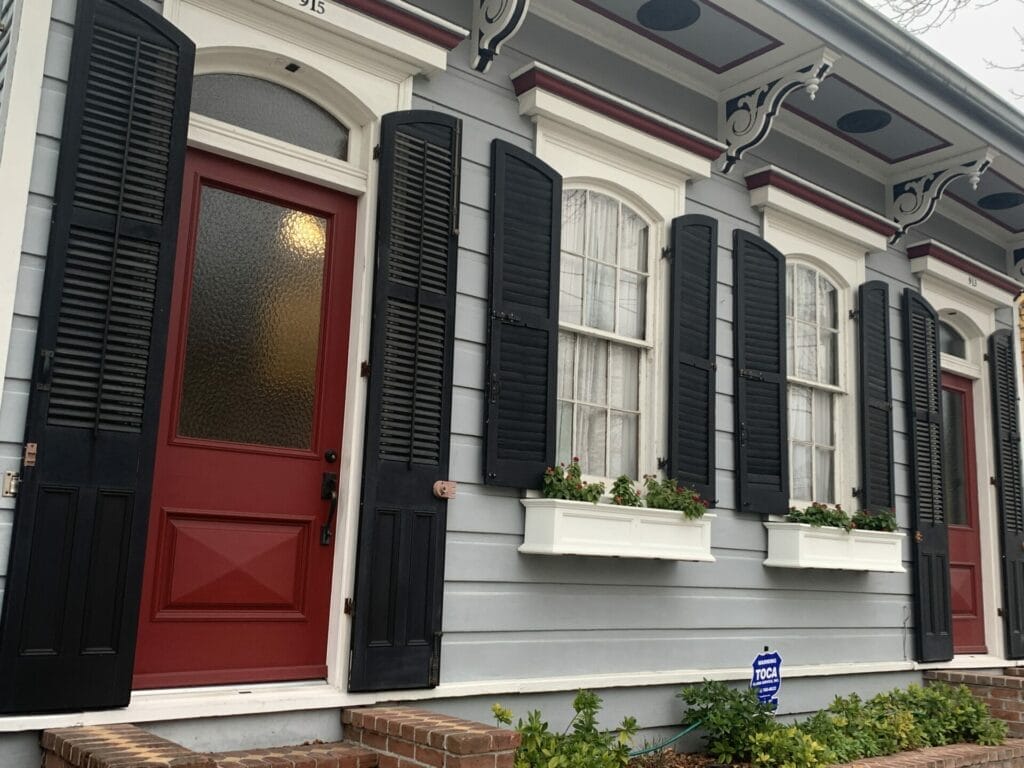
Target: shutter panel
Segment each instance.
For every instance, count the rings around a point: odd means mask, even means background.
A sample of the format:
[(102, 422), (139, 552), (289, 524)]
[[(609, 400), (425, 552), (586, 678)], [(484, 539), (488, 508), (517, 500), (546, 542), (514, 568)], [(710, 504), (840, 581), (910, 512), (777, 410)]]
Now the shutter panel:
[(357, 691), (435, 687), (438, 683), (443, 584), (446, 502), (433, 494), (434, 482), (448, 479), (456, 276), (461, 122), (450, 116), (425, 110), (387, 114), (382, 121), (375, 277), (362, 496), (358, 550), (350, 690)]
[(892, 415), (889, 302), (889, 287), (884, 281), (871, 281), (860, 286), (859, 293), (860, 408), (861, 420), (861, 453), (862, 483), (860, 491), (862, 505), (865, 510), (889, 510), (894, 508)]
[(913, 514), (915, 575), (915, 600), (918, 660), (924, 662), (949, 660), (953, 656), (949, 569), (948, 535), (944, 505), (942, 475), (941, 392), (938, 316), (932, 306), (917, 292), (905, 288), (903, 305), (906, 395), (911, 461), (911, 502)]
[(1002, 531), (1005, 620), (1007, 640), (1007, 658), (1024, 658), (1024, 494), (1021, 464), (1016, 370), (1019, 360), (1011, 330), (1000, 330), (991, 335), (989, 341), (989, 358), (992, 387), (997, 490)]
[(715, 500), (715, 411), (717, 254), (718, 222), (702, 214), (677, 217), (672, 224), (672, 262), (669, 409), (669, 473), (679, 484), (692, 487), (706, 500)]
[(554, 464), (557, 369), (559, 271), (562, 184), (560, 174), (534, 156), (501, 140), (492, 142), (491, 246), (491, 310), (488, 341), (488, 397), (486, 419), (485, 483), (522, 488), (540, 488), (545, 468)]
[(783, 255), (756, 235), (737, 230), (734, 235), (735, 375), (737, 507), (739, 511), (767, 514), (784, 514), (789, 506), (789, 463), (788, 458), (785, 325), (785, 264)]
[(75, 710), (124, 706), (129, 700), (139, 596), (166, 337), (167, 312), (177, 229), (194, 52), (194, 45), (162, 17), (137, 0), (80, 0), (77, 12), (37, 346), (37, 365), (29, 407), (25, 441), (39, 446), (36, 466), (25, 465), (15, 521), (0, 641), (0, 712)]

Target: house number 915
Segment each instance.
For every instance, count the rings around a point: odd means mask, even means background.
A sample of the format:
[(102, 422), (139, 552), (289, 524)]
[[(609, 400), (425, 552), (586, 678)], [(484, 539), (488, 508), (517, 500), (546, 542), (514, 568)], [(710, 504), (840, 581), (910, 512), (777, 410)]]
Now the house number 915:
[(325, 14), (325, 0), (300, 0), (300, 6), (305, 9), (317, 14)]

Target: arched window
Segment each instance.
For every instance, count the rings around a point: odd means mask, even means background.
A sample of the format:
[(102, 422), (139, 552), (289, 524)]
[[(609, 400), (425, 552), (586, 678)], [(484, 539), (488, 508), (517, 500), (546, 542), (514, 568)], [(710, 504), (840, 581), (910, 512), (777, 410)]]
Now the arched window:
[(963, 359), (967, 359), (966, 342), (964, 337), (951, 325), (941, 320), (939, 324), (940, 332), (940, 350), (942, 354), (946, 354)]
[(349, 129), (324, 109), (306, 97), (288, 88), (273, 82), (248, 75), (216, 73), (200, 75), (194, 78), (191, 111), (319, 153), (343, 160), (347, 159)]
[(836, 499), (836, 429), (841, 383), (842, 347), (840, 343), (839, 298), (835, 284), (821, 272), (806, 264), (787, 264), (787, 361), (791, 496), (794, 500), (834, 503)]
[(639, 476), (639, 449), (642, 432), (642, 391), (650, 362), (650, 345), (647, 318), (650, 262), (649, 225), (637, 212), (615, 197), (589, 190), (575, 189), (564, 192), (561, 257), (558, 386), (558, 458), (579, 457), (583, 473), (602, 477)]

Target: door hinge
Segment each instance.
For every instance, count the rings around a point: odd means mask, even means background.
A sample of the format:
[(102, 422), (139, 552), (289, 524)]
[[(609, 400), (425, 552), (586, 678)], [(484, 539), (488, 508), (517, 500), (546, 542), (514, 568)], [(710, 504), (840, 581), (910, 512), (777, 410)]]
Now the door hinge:
[(38, 444), (34, 442), (25, 443), (24, 451), (23, 464), (24, 467), (35, 467), (36, 465), (38, 452)]
[(428, 687), (437, 687), (439, 684), (441, 641), (442, 632), (435, 632), (433, 635), (433, 647), (430, 659), (428, 677)]
[(352, 598), (345, 598), (343, 611), (345, 615), (349, 615), (350, 616), (354, 614), (354, 602)]
[(12, 471), (5, 471), (3, 476), (2, 489), (0, 493), (3, 497), (13, 497), (17, 496), (19, 487), (21, 482), (21, 478), (20, 474)]

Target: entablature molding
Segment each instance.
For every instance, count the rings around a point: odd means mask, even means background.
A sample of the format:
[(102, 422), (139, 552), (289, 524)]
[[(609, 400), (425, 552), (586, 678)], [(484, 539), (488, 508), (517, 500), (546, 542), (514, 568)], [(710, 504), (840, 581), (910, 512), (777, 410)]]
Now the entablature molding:
[(832, 71), (839, 56), (827, 48), (823, 47), (798, 57), (785, 64), (751, 78), (725, 92), (719, 103), (720, 130), (727, 147), (722, 170), (728, 174), (746, 151), (758, 145), (766, 139), (786, 97), (796, 90), (804, 87), (813, 101), (823, 81)]
[(527, 16), (530, 0), (473, 0), (473, 27), (472, 32), (473, 46), (471, 50), (471, 66), (477, 72), (486, 73), (495, 57), (500, 51), (502, 46), (518, 32)]
[(712, 172), (711, 161), (722, 154), (724, 145), (663, 116), (548, 66), (535, 62), (511, 74), (513, 85), (519, 101), (519, 113), (537, 119), (541, 118), (564, 124), (580, 135), (589, 135), (629, 153), (647, 158), (668, 172), (678, 173), (688, 178), (709, 178)]
[(985, 305), (992, 310), (1013, 305), (1016, 298), (1024, 288), (1024, 284), (932, 239), (913, 244), (907, 248), (907, 255), (910, 260), (911, 271), (919, 276), (923, 282), (938, 283), (962, 296), (968, 302)]
[(997, 154), (993, 148), (986, 146), (965, 154), (938, 162), (930, 163), (887, 183), (887, 211), (898, 229), (891, 239), (894, 244), (911, 228), (927, 220), (934, 212), (948, 185), (957, 178), (966, 177), (973, 188), (977, 189), (981, 176), (990, 166)]
[(895, 231), (893, 224), (880, 215), (841, 196), (777, 167), (767, 166), (746, 174), (745, 179), (751, 198), (751, 205), (764, 211), (778, 211), (788, 216), (802, 220), (816, 229), (829, 233), (855, 249), (859, 249), (862, 257), (865, 252), (885, 250), (888, 239)]

